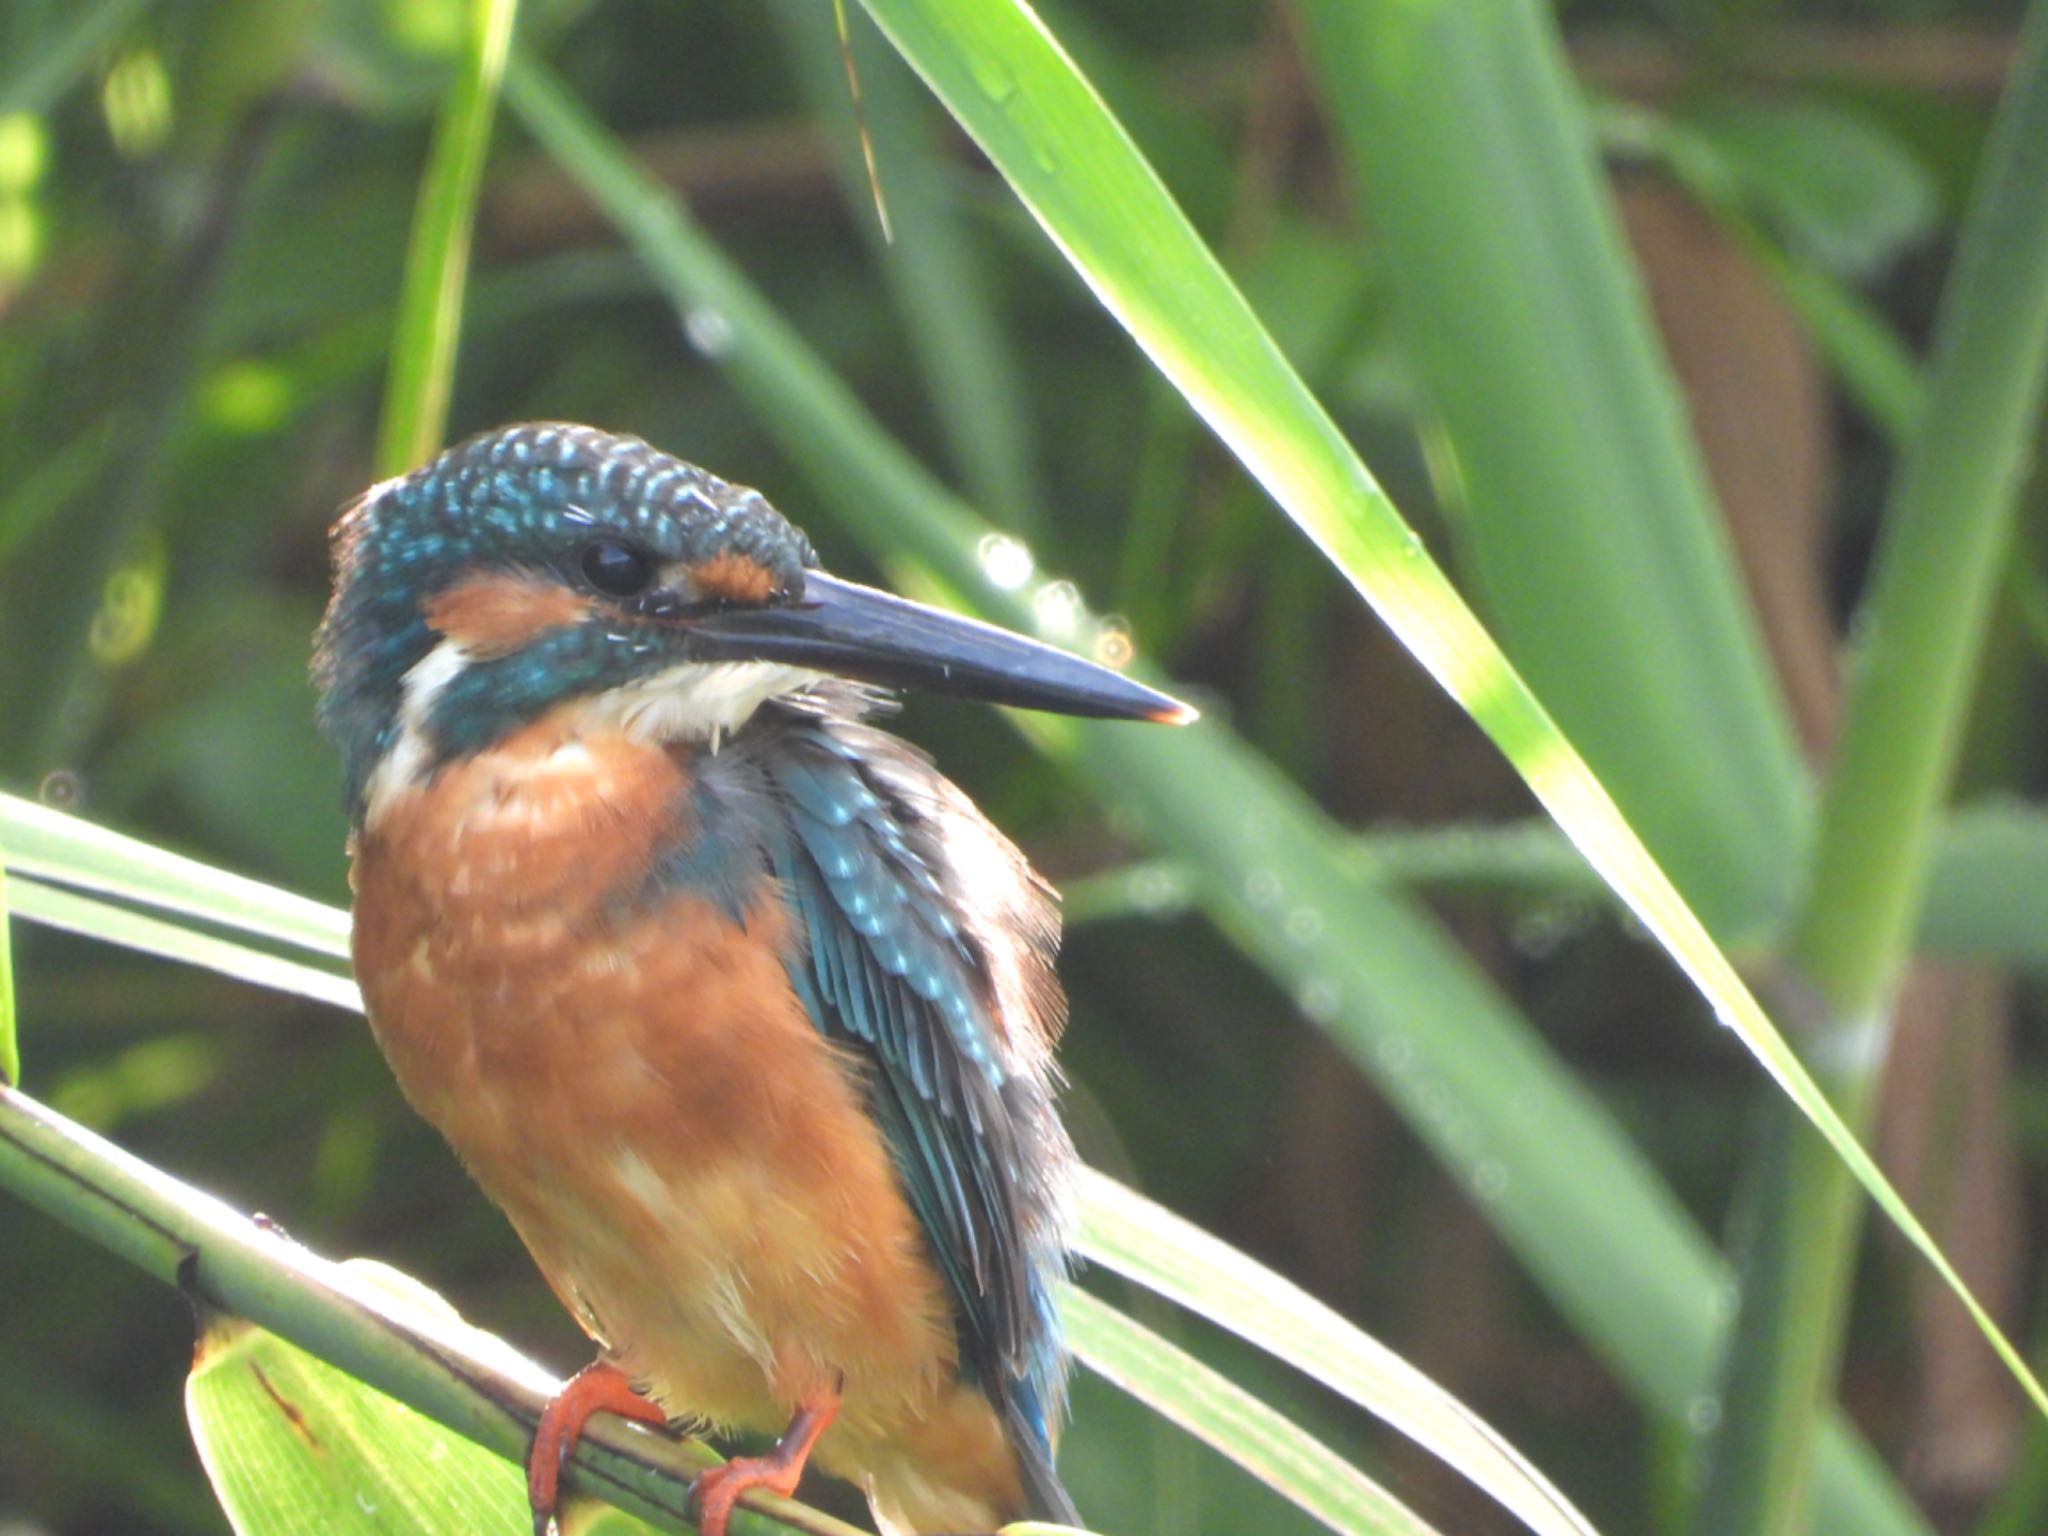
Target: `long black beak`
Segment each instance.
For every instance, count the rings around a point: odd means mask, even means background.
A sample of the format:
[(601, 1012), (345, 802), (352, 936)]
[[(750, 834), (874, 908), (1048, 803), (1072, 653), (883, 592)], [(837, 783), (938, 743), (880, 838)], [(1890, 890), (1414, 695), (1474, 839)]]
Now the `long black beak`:
[(811, 570), (806, 572), (804, 594), (794, 605), (724, 609), (688, 620), (704, 651), (722, 658), (775, 661), (878, 684), (949, 693), (983, 701), (1082, 716), (1185, 724), (1198, 717), (1194, 708), (1095, 663), (1000, 628)]

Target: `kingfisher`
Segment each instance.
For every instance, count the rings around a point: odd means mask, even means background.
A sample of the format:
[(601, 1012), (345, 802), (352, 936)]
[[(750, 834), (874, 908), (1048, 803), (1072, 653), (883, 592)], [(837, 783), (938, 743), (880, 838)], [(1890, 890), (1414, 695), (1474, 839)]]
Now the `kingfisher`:
[(1055, 1289), (1066, 1271), (1074, 1150), (1056, 1111), (1054, 1046), (1064, 1021), (1053, 897), (1020, 853), (926, 757), (873, 723), (901, 687), (1093, 717), (1183, 722), (1191, 709), (1118, 673), (1024, 637), (826, 574), (806, 538), (762, 497), (630, 437), (560, 422), (485, 432), (359, 497), (335, 525), (335, 589), (316, 642), (320, 722), (343, 758), (351, 834), (355, 964), (373, 1030), (404, 1093), (502, 1210), (597, 1352), (542, 1415), (527, 1471), (537, 1533), (553, 1522), (563, 1466), (593, 1412), (773, 1438), (773, 1448), (705, 1471), (693, 1495), (704, 1536), (723, 1536), (738, 1498), (756, 1488), (789, 1495), (811, 1460), (862, 1488), (886, 1536), (989, 1530), (1023, 1517), (1078, 1523), (1053, 1461), (1065, 1387)]

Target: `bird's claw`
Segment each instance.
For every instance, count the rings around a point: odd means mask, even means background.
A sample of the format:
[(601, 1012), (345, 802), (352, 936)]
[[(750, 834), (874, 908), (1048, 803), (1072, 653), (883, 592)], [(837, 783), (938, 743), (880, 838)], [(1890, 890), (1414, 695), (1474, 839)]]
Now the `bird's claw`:
[(549, 1536), (556, 1526), (562, 1476), (591, 1415), (601, 1411), (655, 1427), (664, 1427), (668, 1419), (664, 1410), (632, 1389), (630, 1381), (615, 1367), (601, 1360), (583, 1369), (547, 1404), (536, 1430), (527, 1463), (529, 1505), (533, 1516), (533, 1536)]
[(761, 1488), (786, 1497), (793, 1493), (801, 1477), (802, 1464), (790, 1465), (778, 1462), (772, 1452), (769, 1456), (735, 1458), (701, 1472), (691, 1485), (689, 1503), (696, 1511), (699, 1536), (727, 1536), (728, 1524), (741, 1496)]
[(727, 1527), (739, 1500), (749, 1492), (763, 1488), (786, 1498), (794, 1494), (812, 1450), (839, 1410), (837, 1390), (802, 1402), (775, 1447), (765, 1455), (738, 1457), (703, 1471), (691, 1485), (690, 1502), (696, 1508), (699, 1536), (727, 1536)]

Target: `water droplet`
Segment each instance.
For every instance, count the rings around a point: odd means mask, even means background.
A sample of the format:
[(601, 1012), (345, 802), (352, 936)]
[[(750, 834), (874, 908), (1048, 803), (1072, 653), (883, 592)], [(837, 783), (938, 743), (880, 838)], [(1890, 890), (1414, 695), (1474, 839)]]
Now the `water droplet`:
[(1400, 1076), (1413, 1063), (1414, 1053), (1412, 1044), (1405, 1036), (1382, 1036), (1375, 1048), (1375, 1055), (1382, 1069), (1391, 1075)]
[(1135, 646), (1127, 622), (1112, 615), (1101, 620), (1097, 630), (1094, 646), (1095, 659), (1102, 665), (1120, 670), (1128, 666), (1135, 653)]
[(1129, 882), (1129, 896), (1134, 905), (1144, 912), (1161, 912), (1187, 898), (1186, 881), (1167, 866), (1149, 865), (1134, 871)]
[(1473, 1195), (1482, 1202), (1490, 1204), (1498, 1201), (1507, 1191), (1509, 1184), (1509, 1175), (1505, 1164), (1497, 1159), (1487, 1159), (1481, 1161), (1472, 1169), (1470, 1182)]
[(1325, 926), (1322, 914), (1314, 908), (1303, 906), (1294, 909), (1288, 913), (1284, 925), (1285, 933), (1290, 940), (1298, 944), (1311, 943), (1322, 935)]
[(1341, 988), (1333, 978), (1316, 976), (1308, 979), (1297, 989), (1295, 1000), (1299, 1011), (1309, 1020), (1318, 1024), (1328, 1024), (1335, 1020), (1341, 1010), (1343, 998)]
[(1280, 877), (1273, 870), (1259, 870), (1247, 875), (1244, 886), (1245, 898), (1252, 906), (1262, 908), (1271, 906), (1279, 900), (1282, 890)]
[(64, 810), (75, 810), (83, 804), (85, 797), (85, 780), (76, 770), (60, 767), (47, 773), (38, 785), (37, 798), (43, 805)]
[(1015, 80), (1001, 60), (985, 50), (971, 50), (968, 55), (969, 66), (977, 85), (992, 101), (1003, 102), (1016, 93), (1017, 87)]
[(706, 306), (694, 306), (685, 311), (684, 330), (689, 343), (703, 356), (714, 361), (724, 359), (732, 350), (736, 337), (732, 322), (723, 312)]
[(1535, 960), (1548, 960), (1589, 925), (1591, 911), (1586, 904), (1575, 902), (1553, 902), (1536, 908), (1513, 923), (1510, 930), (1510, 941), (1520, 954)]
[(1081, 594), (1071, 581), (1060, 580), (1046, 583), (1033, 594), (1032, 605), (1037, 628), (1041, 634), (1058, 637), (1069, 637), (1077, 630), (1082, 610)]
[(1031, 579), (1035, 571), (1035, 560), (1029, 548), (1019, 540), (1004, 534), (989, 534), (982, 538), (977, 549), (978, 558), (989, 581), (1001, 590), (1019, 590)]
[(1696, 1433), (1703, 1434), (1710, 1432), (1719, 1425), (1722, 1415), (1722, 1403), (1716, 1398), (1703, 1395), (1692, 1399), (1686, 1409), (1686, 1422), (1689, 1429)]
[(1735, 1318), (1740, 1304), (1741, 1290), (1740, 1282), (1730, 1273), (1721, 1277), (1715, 1285), (1712, 1298), (1715, 1315), (1724, 1322), (1731, 1321)]

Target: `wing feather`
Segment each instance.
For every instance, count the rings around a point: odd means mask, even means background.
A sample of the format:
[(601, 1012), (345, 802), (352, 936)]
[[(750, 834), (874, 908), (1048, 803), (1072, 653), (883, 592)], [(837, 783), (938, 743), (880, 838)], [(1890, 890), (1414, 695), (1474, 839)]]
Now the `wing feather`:
[(1053, 1489), (1048, 1434), (1064, 1390), (1054, 1296), (1065, 1267), (1072, 1148), (1054, 1110), (1051, 1044), (1060, 1027), (1063, 1002), (1050, 968), (1058, 929), (1048, 894), (1014, 848), (914, 749), (853, 717), (869, 699), (832, 689), (806, 707), (779, 706), (756, 724), (754, 762), (781, 804), (788, 833), (773, 860), (806, 930), (790, 961), (792, 979), (823, 1032), (867, 1064), (871, 1105), (892, 1149), (909, 1199), (957, 1305), (963, 1367), (1029, 1435), (1027, 1482)]

